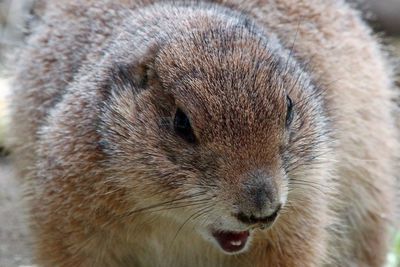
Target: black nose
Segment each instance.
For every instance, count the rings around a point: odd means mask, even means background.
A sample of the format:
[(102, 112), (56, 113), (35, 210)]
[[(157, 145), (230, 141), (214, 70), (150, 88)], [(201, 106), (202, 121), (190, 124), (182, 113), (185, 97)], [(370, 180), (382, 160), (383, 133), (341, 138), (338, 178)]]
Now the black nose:
[(274, 222), (278, 215), (281, 208), (281, 207), (280, 203), (275, 210), (270, 214), (266, 216), (263, 216), (261, 217), (254, 214), (247, 214), (243, 212), (239, 212), (236, 216), (238, 220), (246, 224), (252, 225), (257, 224), (261, 224), (266, 225), (271, 224)]

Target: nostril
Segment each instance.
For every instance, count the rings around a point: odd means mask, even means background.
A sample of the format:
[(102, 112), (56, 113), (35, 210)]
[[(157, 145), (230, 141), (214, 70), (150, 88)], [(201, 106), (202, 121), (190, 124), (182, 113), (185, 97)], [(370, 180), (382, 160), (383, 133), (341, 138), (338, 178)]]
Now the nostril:
[(255, 214), (248, 215), (242, 212), (239, 212), (236, 216), (238, 220), (246, 224), (270, 224), (274, 222), (278, 215), (281, 208), (281, 207), (280, 203), (279, 205), (275, 211), (271, 214), (267, 216), (261, 217), (253, 215)]

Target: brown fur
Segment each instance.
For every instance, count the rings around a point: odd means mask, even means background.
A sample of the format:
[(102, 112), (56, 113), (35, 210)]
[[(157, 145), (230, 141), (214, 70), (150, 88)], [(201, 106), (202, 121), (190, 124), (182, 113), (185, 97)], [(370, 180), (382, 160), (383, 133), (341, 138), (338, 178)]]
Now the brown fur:
[[(13, 112), (13, 136), (17, 148), (15, 154), (31, 203), (32, 228), (36, 238), (37, 262), (44, 266), (361, 266), (382, 266), (387, 250), (389, 230), (394, 213), (394, 153), (398, 146), (392, 111), (392, 78), (379, 46), (357, 13), (341, 1), (302, 0), (248, 1), (231, 0), (208, 3), (179, 2), (150, 4), (145, 1), (75, 1), (58, 1), (41, 6), (41, 20), (33, 30), (19, 59), (14, 87)], [(251, 190), (260, 184), (267, 187), (285, 206), (271, 229), (255, 230), (247, 251), (234, 256), (224, 254), (208, 240), (207, 228), (217, 224), (234, 228), (244, 227), (231, 215), (239, 209), (254, 210)], [(198, 143), (189, 144), (175, 134), (171, 126), (176, 106), (189, 115)], [(287, 93), (294, 102), (295, 117), (291, 127), (285, 127)]]

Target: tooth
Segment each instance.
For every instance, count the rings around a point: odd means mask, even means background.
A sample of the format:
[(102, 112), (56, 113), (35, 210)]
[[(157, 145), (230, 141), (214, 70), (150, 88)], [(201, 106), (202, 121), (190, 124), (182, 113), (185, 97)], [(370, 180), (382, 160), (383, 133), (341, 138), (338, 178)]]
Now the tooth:
[(235, 246), (239, 246), (243, 243), (240, 241), (231, 241), (231, 245)]

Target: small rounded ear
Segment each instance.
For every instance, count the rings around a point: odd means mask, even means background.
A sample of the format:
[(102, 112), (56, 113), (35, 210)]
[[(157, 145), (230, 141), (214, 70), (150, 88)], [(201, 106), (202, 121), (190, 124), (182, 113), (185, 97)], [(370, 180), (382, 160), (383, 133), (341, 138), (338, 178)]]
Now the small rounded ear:
[(110, 85), (112, 91), (117, 93), (127, 89), (132, 90), (134, 94), (138, 93), (157, 83), (158, 80), (154, 66), (158, 48), (153, 47), (148, 49), (144, 55), (135, 55), (135, 59), (131, 61), (125, 60), (118, 62), (114, 63), (111, 68), (111, 76), (109, 81)]
[(136, 94), (143, 90), (147, 89), (150, 85), (154, 84), (157, 77), (154, 70), (154, 61), (142, 61), (141, 63), (135, 64), (118, 63), (114, 64), (111, 75), (110, 84), (111, 90), (118, 93), (122, 90), (132, 90)]

